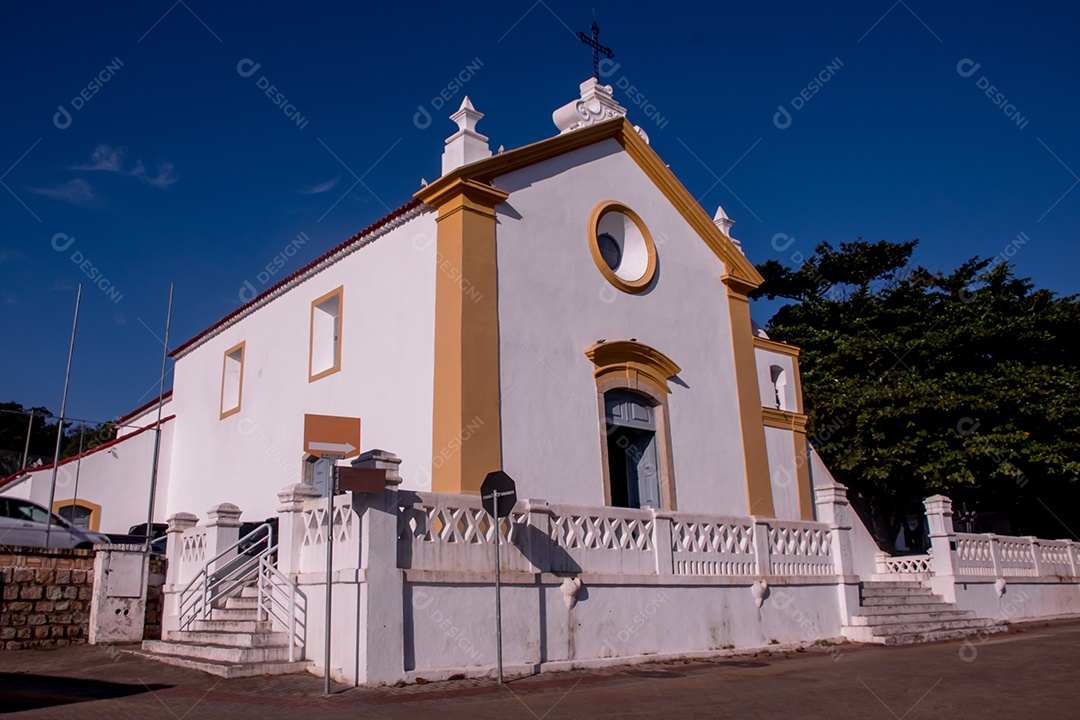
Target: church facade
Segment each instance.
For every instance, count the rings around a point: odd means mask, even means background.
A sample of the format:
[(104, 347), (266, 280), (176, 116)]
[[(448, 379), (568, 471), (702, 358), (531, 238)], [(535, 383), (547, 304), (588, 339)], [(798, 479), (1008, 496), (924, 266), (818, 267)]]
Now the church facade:
[[(721, 208), (711, 218), (667, 167), (604, 86), (590, 78), (574, 101), (553, 113), (558, 135), (524, 147), (493, 154), (469, 98), (452, 117), (459, 129), (445, 141), (442, 176), (419, 190), (413, 199), (176, 348), (173, 390), (165, 405), (156, 519), (170, 522), (167, 629), (181, 637), (193, 617), (184, 595), (236, 536), (239, 520), (278, 519), (276, 562), (266, 593), (279, 581), (304, 597), (302, 638), (290, 620), (278, 618), (320, 673), (327, 534), (340, 543), (332, 569), (337, 644), (329, 672), (340, 679), (368, 683), (490, 670), (495, 655), (489, 609), (493, 541), (505, 542), (507, 657), (520, 670), (823, 640), (877, 637), (859, 620), (860, 583), (900, 573), (907, 582), (929, 582), (933, 563), (952, 562), (951, 517), (940, 502), (937, 555), (908, 566), (888, 566), (806, 438), (797, 349), (770, 339), (751, 321), (747, 294), (763, 280), (731, 236), (731, 221)], [(388, 485), (381, 493), (339, 495), (329, 513), (317, 490), (319, 467), (303, 450), (304, 414), (360, 417), (365, 466), (387, 470)], [(154, 433), (135, 429), (83, 458), (81, 497), (98, 508), (101, 529), (115, 531), (146, 519), (125, 504), (140, 493), (114, 463), (120, 457), (143, 458)], [(486, 474), (500, 468), (516, 480), (519, 505), (504, 523), (487, 520), (477, 494)], [(50, 473), (48, 467), (7, 479), (4, 490), (40, 498)], [(151, 430), (160, 412), (155, 403), (125, 420)], [(985, 614), (992, 601), (984, 593), (967, 604)], [(965, 598), (942, 584), (934, 590), (953, 603)], [(72, 496), (66, 485), (57, 491), (57, 506)], [(972, 587), (989, 589), (989, 573)]]

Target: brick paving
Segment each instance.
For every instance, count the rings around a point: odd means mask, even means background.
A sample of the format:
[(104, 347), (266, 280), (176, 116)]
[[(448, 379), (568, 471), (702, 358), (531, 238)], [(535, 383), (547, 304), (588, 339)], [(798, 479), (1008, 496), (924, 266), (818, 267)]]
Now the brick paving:
[(673, 662), (516, 678), (501, 688), (488, 678), (408, 685), (400, 688), (347, 688), (335, 685), (331, 697), (322, 697), (322, 679), (307, 674), (227, 680), (142, 659), (106, 647), (76, 646), (47, 650), (0, 651), (0, 713), (16, 717), (93, 719), (98, 718), (217, 718), (269, 720), (280, 717), (356, 718), (417, 718), (434, 712), (445, 718), (711, 717), (888, 718), (893, 717), (1074, 718), (1080, 715), (1080, 689), (1075, 681), (1080, 664), (1075, 655), (1080, 623), (1035, 623), (1014, 630), (1010, 635), (921, 646), (888, 648), (846, 645), (804, 652), (764, 653), (711, 660)]

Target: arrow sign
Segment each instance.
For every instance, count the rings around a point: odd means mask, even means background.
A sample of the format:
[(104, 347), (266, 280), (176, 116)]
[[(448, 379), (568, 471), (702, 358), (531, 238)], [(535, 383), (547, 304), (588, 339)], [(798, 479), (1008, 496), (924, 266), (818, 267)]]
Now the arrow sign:
[(350, 443), (336, 443), (314, 442), (309, 442), (308, 446), (310, 454), (316, 454), (320, 452), (325, 453), (340, 454), (344, 456), (358, 449)]
[(360, 418), (305, 414), (304, 419), (304, 450), (311, 455), (322, 458), (335, 459), (356, 457), (359, 453), (361, 430)]

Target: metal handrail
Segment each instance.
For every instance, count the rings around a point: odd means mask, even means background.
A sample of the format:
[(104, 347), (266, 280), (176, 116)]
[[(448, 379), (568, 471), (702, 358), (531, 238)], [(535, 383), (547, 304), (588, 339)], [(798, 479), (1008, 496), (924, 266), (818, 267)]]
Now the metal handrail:
[[(274, 527), (268, 523), (263, 523), (206, 562), (200, 571), (181, 592), (179, 605), (180, 629), (185, 630), (196, 618), (206, 619), (209, 615), (212, 603), (219, 597), (227, 596), (250, 579), (253, 569), (257, 574), (259, 558), (276, 550), (277, 546), (273, 541)], [(267, 535), (251, 543), (249, 547), (266, 541), (267, 548), (236, 567), (228, 568), (224, 575), (212, 577), (209, 568), (230, 553), (234, 551), (264, 528)], [(197, 588), (201, 582), (202, 593), (197, 595), (193, 590)], [(223, 587), (227, 582), (232, 582), (228, 587)]]
[(289, 662), (295, 661), (295, 650), (298, 645), (302, 654), (306, 645), (306, 624), (307, 602), (306, 596), (293, 581), (270, 562), (269, 558), (277, 549), (277, 545), (267, 549), (259, 558), (259, 570), (257, 575), (258, 599), (258, 620), (269, 618), (288, 632), (289, 638)]

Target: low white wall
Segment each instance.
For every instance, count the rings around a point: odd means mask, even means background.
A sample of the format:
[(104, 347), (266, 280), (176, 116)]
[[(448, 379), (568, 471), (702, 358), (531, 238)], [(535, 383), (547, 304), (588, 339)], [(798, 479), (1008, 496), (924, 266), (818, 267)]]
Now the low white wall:
[(1033, 619), (1080, 615), (1080, 581), (1064, 582), (1052, 579), (1008, 579), (1004, 594), (999, 598), (993, 578), (968, 581), (958, 577), (956, 584), (956, 604), (958, 608), (973, 611), (980, 617), (993, 618), (1007, 623)]
[[(697, 583), (662, 584), (655, 576), (632, 577), (585, 579), (577, 603), (568, 609), (558, 578), (546, 576), (540, 583), (504, 585), (502, 595), (503, 645), (504, 665), (512, 670), (556, 669), (608, 660), (699, 653), (784, 644), (806, 644), (839, 637), (841, 621), (835, 579), (771, 586), (760, 609), (756, 606), (750, 581), (729, 584)], [(494, 588), (490, 582), (429, 582), (434, 573), (427, 573), (421, 582), (406, 581), (405, 614), (405, 669), (411, 676), (444, 677), (454, 672), (486, 671), (496, 663)]]

